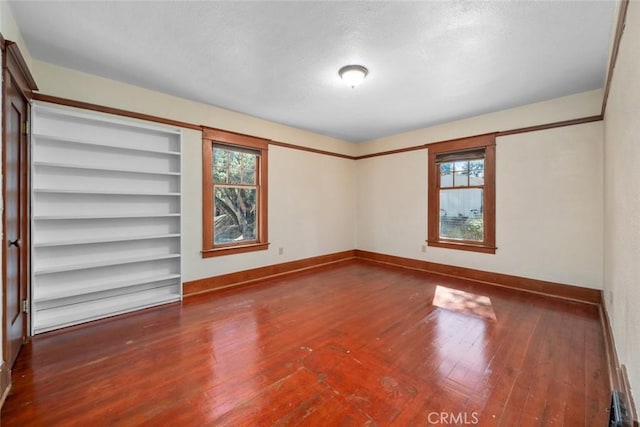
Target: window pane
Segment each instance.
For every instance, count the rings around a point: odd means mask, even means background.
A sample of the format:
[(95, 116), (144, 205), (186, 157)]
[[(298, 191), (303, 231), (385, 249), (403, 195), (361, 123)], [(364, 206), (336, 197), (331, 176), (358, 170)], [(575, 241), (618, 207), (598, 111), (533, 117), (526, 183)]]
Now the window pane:
[(440, 238), (468, 240), (480, 242), (484, 240), (483, 203), (483, 189), (457, 189), (455, 190), (440, 190)]
[(254, 185), (256, 184), (256, 175), (255, 166), (252, 166), (245, 168), (243, 174), (243, 184)]
[(228, 150), (223, 149), (219, 148), (214, 148), (213, 151), (213, 159), (214, 167), (227, 167), (228, 165)]
[(453, 168), (453, 163), (441, 163), (440, 166), (440, 187), (446, 188), (447, 187), (453, 187), (453, 174), (452, 176)]
[(220, 186), (215, 186), (214, 191), (214, 244), (230, 243), (234, 242), (253, 241), (257, 240), (257, 188), (235, 188)]
[(256, 166), (258, 159), (258, 155), (248, 154), (244, 154), (243, 162), (242, 177), (242, 183), (248, 185), (256, 185)]
[(482, 160), (478, 160), (470, 161), (469, 164), (469, 168), (471, 171), (478, 170), (483, 170), (484, 168), (484, 159), (480, 159)]
[(476, 160), (469, 163), (469, 184), (472, 186), (479, 186), (484, 185), (484, 159), (480, 160)]
[(468, 171), (469, 162), (465, 161), (461, 161), (463, 162), (456, 162), (454, 163), (455, 171), (458, 172), (464, 172)]
[(256, 185), (256, 176), (255, 172), (258, 155), (257, 154), (216, 147), (213, 150), (213, 177), (214, 183), (225, 184), (241, 184)]
[(241, 184), (242, 182), (242, 171), (240, 167), (229, 168), (229, 183), (232, 184)]
[(223, 183), (223, 184), (228, 182), (228, 176), (227, 172), (228, 164), (228, 151), (223, 149), (217, 148), (213, 148), (213, 182), (216, 183)]
[(228, 183), (228, 178), (227, 169), (222, 167), (214, 167), (213, 172), (213, 182), (217, 184), (223, 184)]
[(454, 175), (454, 187), (467, 187), (469, 184), (468, 176), (468, 172), (466, 171), (458, 172), (456, 171)]
[(469, 185), (474, 186), (483, 186), (484, 184), (484, 170), (475, 170), (470, 172), (469, 181)]

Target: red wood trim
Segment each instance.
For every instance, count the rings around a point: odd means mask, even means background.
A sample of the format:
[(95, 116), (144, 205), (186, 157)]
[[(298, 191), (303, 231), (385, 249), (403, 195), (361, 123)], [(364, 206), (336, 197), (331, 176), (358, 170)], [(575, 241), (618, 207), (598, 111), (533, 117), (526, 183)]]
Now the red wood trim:
[(258, 169), (258, 182), (259, 184), (258, 197), (262, 198), (258, 200), (260, 209), (258, 221), (258, 236), (260, 240), (260, 243), (269, 245), (268, 228), (268, 204), (269, 200), (268, 191), (268, 163), (269, 165), (268, 156), (268, 149), (263, 149), (259, 160)]
[(190, 123), (174, 120), (146, 114), (110, 107), (64, 98), (38, 93), (33, 93), (33, 99), (38, 101), (51, 103), (66, 106), (94, 111), (121, 116), (142, 120), (200, 131), (202, 127)]
[(356, 257), (365, 260), (444, 275), (485, 283), (496, 286), (533, 293), (591, 304), (600, 304), (602, 299), (600, 290), (533, 279), (516, 276), (442, 264), (431, 262), (400, 257), (360, 250), (356, 250)]
[[(495, 254), (496, 248), (496, 171), (497, 167), (496, 158), (496, 154), (495, 137), (493, 137), (493, 145), (486, 146), (485, 157), (485, 169), (484, 192), (484, 239), (483, 246), (490, 251), (486, 252)], [(491, 172), (486, 173), (487, 169)]]
[(38, 90), (34, 80), (18, 47), (14, 42), (7, 40), (3, 48), (3, 58), (2, 65), (5, 72), (10, 72), (12, 78), (15, 83), (16, 90), (28, 101), (33, 98), (33, 90)]
[(331, 264), (348, 260), (354, 259), (354, 250), (346, 251), (277, 264), (228, 274), (190, 281), (183, 284), (183, 296), (187, 297), (203, 293), (252, 283), (274, 277), (290, 274)]
[[(495, 172), (496, 168), (495, 157), (495, 133), (472, 137), (456, 139), (430, 145), (428, 151), (428, 204), (427, 221), (428, 225), (427, 234), (428, 238), (427, 242), (429, 246), (493, 254), (496, 250), (495, 239)], [(484, 242), (477, 242), (455, 241), (440, 238), (439, 230), (440, 226), (440, 202), (439, 198), (440, 182), (440, 176), (439, 167), (436, 163), (436, 157), (438, 153), (465, 150), (480, 147), (485, 147), (485, 179), (483, 187), (484, 225)]]
[(625, 365), (620, 365), (615, 346), (615, 342), (607, 310), (603, 304), (600, 304), (599, 309), (600, 320), (603, 333), (604, 345), (608, 368), (609, 380), (611, 391), (616, 390), (622, 391), (626, 400), (625, 407), (631, 411), (631, 417), (633, 420), (633, 425), (637, 427), (639, 423), (638, 414), (634, 404), (627, 375)]
[(427, 149), (429, 144), (421, 144), (423, 145), (409, 147), (398, 149), (391, 150), (368, 154), (354, 157), (353, 159), (358, 160), (376, 157), (389, 155), (402, 153)]
[(623, 389), (627, 402), (627, 408), (631, 413), (630, 418), (632, 419), (633, 427), (639, 427), (640, 421), (631, 390), (631, 386), (629, 381), (628, 376), (627, 370), (625, 365), (621, 365), (620, 368), (623, 384), (622, 391)]
[(592, 116), (576, 119), (567, 120), (563, 121), (540, 125), (514, 129), (505, 131), (500, 131), (496, 133), (497, 137), (505, 136), (523, 133), (532, 132), (556, 128), (576, 125), (599, 121), (603, 120), (603, 115), (595, 115), (597, 116)]
[(477, 245), (477, 244), (462, 242), (458, 242), (442, 240), (438, 241), (438, 240), (433, 241), (427, 240), (428, 246), (467, 251), (476, 252), (482, 253), (495, 254), (497, 247), (493, 246)]
[[(220, 129), (209, 128), (191, 123), (179, 121), (141, 113), (84, 102), (40, 93), (33, 93), (33, 99), (39, 101), (100, 112), (169, 125), (189, 129), (203, 131), (203, 129), (209, 129), (215, 131)], [(268, 141), (268, 144), (282, 147), (319, 154), (354, 160), (356, 157), (339, 153), (316, 149), (298, 145), (276, 141)], [(237, 132), (223, 131), (232, 134), (242, 135)], [(265, 140), (255, 136), (243, 135), (248, 137)]]
[(620, 386), (621, 382), (618, 374), (619, 370), (619, 364), (611, 326), (609, 321), (609, 317), (605, 307), (601, 304), (599, 311), (600, 320), (603, 333), (605, 351), (609, 372), (609, 381), (612, 390), (616, 389), (621, 390)]
[(606, 83), (605, 83), (603, 100), (601, 110), (601, 116), (604, 117), (605, 113), (613, 75), (615, 66), (617, 59), (620, 45), (626, 22), (626, 17), (629, 0), (620, 0), (620, 6), (614, 38), (614, 42), (612, 48), (612, 52), (609, 64)]
[(1, 361), (0, 366), (0, 407), (1, 409), (9, 393), (11, 386), (11, 372), (4, 361)]
[[(31, 245), (31, 232), (28, 219), (31, 215), (31, 206), (29, 202), (29, 191), (31, 187), (31, 177), (29, 173), (29, 167), (31, 160), (31, 154), (30, 134), (22, 135), (21, 130), (19, 135), (25, 139), (19, 143), (24, 143), (24, 155), (20, 156), (21, 183), (18, 189), (18, 202), (21, 207), (21, 216), (19, 220), (20, 236), (23, 242), (20, 246), (19, 287), (20, 285), (19, 296), (13, 292), (9, 293), (7, 286), (7, 263), (6, 252), (2, 250), (2, 304), (3, 310), (2, 321), (2, 345), (3, 353), (7, 358), (9, 345), (6, 313), (10, 296), (23, 298), (30, 302), (31, 279), (29, 274), (31, 262), (31, 255), (29, 249)], [(7, 130), (7, 112), (11, 104), (9, 85), (15, 89), (24, 99), (26, 110), (25, 120), (29, 120), (31, 110), (29, 101), (37, 87), (17, 45), (13, 42), (2, 39), (3, 46), (2, 65), (2, 145), (2, 168), (6, 171), (6, 153), (4, 147), (8, 137)], [(29, 340), (29, 317), (23, 314), (23, 340)], [(6, 174), (2, 174), (2, 199), (6, 200), (7, 189)], [(2, 229), (7, 230), (6, 210), (2, 211)], [(9, 355), (12, 363), (16, 355)], [(7, 241), (2, 239), (3, 244)]]
[(251, 252), (263, 250), (268, 250), (270, 243), (253, 243), (249, 244), (238, 245), (223, 247), (219, 247), (212, 249), (201, 250), (202, 258), (208, 258), (221, 256), (234, 254)]
[[(500, 131), (492, 133), (497, 137), (529, 132), (532, 132), (561, 127), (570, 126), (604, 120), (601, 114), (596, 116), (592, 116), (539, 125), (513, 129), (504, 131)], [(359, 160), (369, 158), (389, 155), (426, 149), (431, 149), (432, 146), (436, 144), (442, 144), (457, 140), (474, 138), (489, 135), (487, 134), (479, 134), (472, 136), (441, 141), (436, 141), (420, 145), (375, 153), (354, 157), (355, 160)]]
[(281, 147), (303, 151), (319, 154), (342, 158), (351, 160), (355, 160), (356, 157), (348, 155), (333, 152), (322, 150), (312, 148), (298, 145), (275, 141), (270, 141), (270, 145), (280, 146)]
[(492, 146), (496, 144), (495, 140), (496, 132), (484, 134), (461, 138), (452, 139), (444, 141), (430, 143), (426, 146), (430, 152), (435, 153), (449, 152)]
[(268, 149), (268, 146), (270, 141), (267, 139), (220, 129), (202, 126), (201, 128), (203, 135), (203, 139), (208, 139), (214, 141), (232, 144), (237, 144), (241, 146), (248, 146), (259, 149), (264, 150)]
[(437, 188), (440, 184), (440, 174), (436, 162), (436, 153), (430, 150), (429, 149), (427, 159), (427, 204), (427, 235), (427, 243), (429, 246), (438, 241), (439, 227), (439, 220), (440, 204), (438, 190)]
[(19, 72), (23, 77), (29, 90), (29, 95), (28, 99), (31, 99), (32, 95), (32, 91), (38, 90), (38, 88), (34, 78), (30, 71), (18, 46), (14, 41), (5, 40), (4, 43), (6, 54), (10, 55), (14, 59), (19, 70)]
[[(202, 190), (203, 209), (202, 214), (203, 221), (202, 248), (205, 249), (213, 248), (213, 223), (212, 219), (213, 215), (213, 198), (212, 194), (213, 190), (212, 163), (212, 144), (210, 140), (203, 139), (202, 144), (202, 160), (203, 164), (202, 171), (202, 182), (201, 186)], [(203, 251), (203, 257), (205, 256)]]
[[(203, 231), (203, 249), (201, 253), (203, 258), (255, 251), (268, 249), (268, 140), (247, 135), (212, 128), (202, 127), (202, 165)], [(248, 147), (259, 150), (260, 154), (257, 166), (258, 216), (258, 231), (257, 242), (242, 244), (235, 246), (215, 246), (213, 235), (213, 209), (214, 205), (213, 196), (212, 159), (212, 146), (214, 142), (226, 143), (240, 147)]]
[[(34, 100), (84, 109), (154, 122), (173, 126), (202, 131), (203, 127), (199, 125), (121, 109), (103, 106), (65, 98), (37, 93), (33, 93)], [(449, 140), (439, 141), (404, 148), (385, 151), (358, 156), (353, 156), (276, 141), (269, 141), (269, 144), (282, 147), (353, 160), (358, 160), (375, 157), (421, 150), (429, 148), (432, 144), (438, 144), (464, 138), (457, 138)], [(537, 131), (559, 127), (569, 126), (603, 120), (601, 115), (569, 120), (497, 132), (493, 133), (498, 137), (521, 133)], [(480, 134), (467, 137), (472, 138), (488, 135), (486, 134)]]

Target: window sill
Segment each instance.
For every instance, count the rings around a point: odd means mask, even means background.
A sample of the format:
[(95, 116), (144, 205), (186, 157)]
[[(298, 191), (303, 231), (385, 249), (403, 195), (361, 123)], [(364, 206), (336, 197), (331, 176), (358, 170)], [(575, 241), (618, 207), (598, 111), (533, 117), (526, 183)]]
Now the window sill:
[(428, 246), (468, 251), (484, 253), (495, 254), (497, 247), (490, 246), (486, 246), (481, 244), (475, 244), (467, 242), (438, 241), (427, 241)]
[(267, 250), (270, 244), (271, 243), (252, 243), (250, 244), (245, 244), (229, 246), (221, 247), (211, 249), (201, 250), (202, 258), (206, 258), (242, 253), (251, 252), (256, 251)]

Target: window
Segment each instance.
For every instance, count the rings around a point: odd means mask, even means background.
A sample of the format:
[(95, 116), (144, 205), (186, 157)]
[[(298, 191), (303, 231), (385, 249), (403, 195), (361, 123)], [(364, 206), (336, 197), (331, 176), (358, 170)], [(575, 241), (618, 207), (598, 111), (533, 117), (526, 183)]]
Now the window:
[(495, 253), (495, 134), (486, 135), (437, 143), (428, 146), (429, 168), (428, 197), (428, 245), (432, 246), (489, 253)]
[(203, 257), (208, 257), (268, 249), (267, 226), (267, 167), (268, 141), (264, 139), (203, 127)]

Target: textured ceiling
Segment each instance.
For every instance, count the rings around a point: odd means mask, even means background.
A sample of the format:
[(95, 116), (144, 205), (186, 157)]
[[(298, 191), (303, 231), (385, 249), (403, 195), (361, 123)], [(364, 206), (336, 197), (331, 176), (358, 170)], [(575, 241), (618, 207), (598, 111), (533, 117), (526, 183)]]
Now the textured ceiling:
[[(602, 87), (606, 69), (615, 5), (614, 1), (356, 2), (62, 2), (12, 1), (11, 9), (33, 57), (37, 59), (351, 141), (363, 141), (440, 123)], [(354, 63), (367, 66), (370, 72), (363, 85), (353, 90), (340, 81), (337, 72), (341, 66)]]

